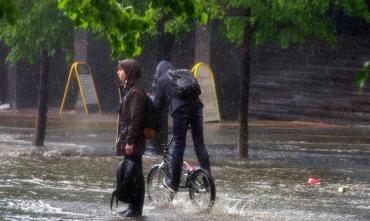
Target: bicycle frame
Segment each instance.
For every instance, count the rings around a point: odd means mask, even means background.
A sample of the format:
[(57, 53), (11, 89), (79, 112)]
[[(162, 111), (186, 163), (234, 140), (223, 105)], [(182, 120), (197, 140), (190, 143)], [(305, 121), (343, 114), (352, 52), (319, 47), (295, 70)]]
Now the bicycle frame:
[[(172, 157), (169, 151), (170, 147), (174, 140), (174, 137), (173, 134), (167, 144), (162, 144), (164, 150), (163, 153), (163, 160), (159, 166), (159, 169), (165, 172), (166, 177), (171, 178), (172, 166)], [(188, 188), (188, 180), (187, 178), (191, 176), (192, 171), (191, 171), (186, 168), (186, 165), (185, 160), (182, 167), (182, 174), (180, 178), (180, 183), (179, 188)], [(158, 143), (159, 140), (157, 136), (157, 138), (156, 137)], [(185, 175), (186, 177), (186, 178), (184, 177)]]
[[(183, 161), (183, 165), (181, 169), (181, 174), (179, 188), (188, 190), (190, 199), (196, 202), (199, 200), (204, 203), (204, 199), (207, 200), (206, 209), (209, 210), (213, 207), (215, 200), (216, 193), (215, 186), (212, 176), (209, 175), (207, 171), (199, 167), (194, 167), (189, 164), (185, 161)], [(163, 150), (163, 159), (161, 163), (153, 165), (148, 174), (147, 180), (148, 184), (147, 187), (149, 200), (151, 201), (154, 199), (156, 202), (162, 198), (158, 196), (163, 194), (162, 190), (163, 185), (162, 180), (167, 178), (171, 178), (172, 168), (172, 157), (169, 150), (172, 143), (173, 143), (174, 137), (172, 136), (167, 144), (162, 144)], [(172, 200), (174, 196), (174, 193), (170, 193), (170, 200)], [(197, 204), (198, 206), (203, 204)], [(157, 139), (158, 142), (158, 136)]]

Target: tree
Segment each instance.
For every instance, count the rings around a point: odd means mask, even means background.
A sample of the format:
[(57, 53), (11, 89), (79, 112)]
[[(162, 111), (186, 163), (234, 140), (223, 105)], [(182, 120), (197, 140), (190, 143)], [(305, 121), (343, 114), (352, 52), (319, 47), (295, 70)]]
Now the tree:
[(350, 1), (320, 0), (307, 1), (301, 0), (267, 0), (263, 1), (259, 0), (226, 0), (218, 3), (222, 6), (217, 8), (222, 10), (226, 27), (226, 34), (229, 39), (241, 47), (242, 53), (242, 76), (240, 92), (239, 131), (239, 153), (240, 157), (244, 158), (248, 157), (248, 109), (250, 62), (251, 53), (249, 48), (253, 45), (258, 45), (267, 42), (276, 42), (283, 48), (287, 48), (290, 43), (302, 43), (307, 39), (313, 38), (323, 40), (334, 46), (336, 41), (335, 30), (335, 20), (336, 12), (342, 11), (350, 16), (363, 18), (370, 23), (370, 16), (367, 4), (364, 0)]
[[(129, 1), (123, 1), (120, 3), (116, 0), (103, 1), (97, 0), (59, 0), (59, 8), (64, 11), (73, 22), (76, 27), (84, 28), (100, 35), (106, 36), (110, 44), (112, 51), (112, 56), (116, 58), (123, 55), (124, 57), (128, 58), (140, 55), (142, 49), (140, 40), (143, 34), (154, 34), (157, 22), (163, 14), (182, 22), (193, 21), (198, 20), (204, 23), (207, 21), (207, 15), (204, 11), (203, 5), (200, 0), (165, 1), (160, 0), (142, 1), (131, 1), (142, 6), (135, 8), (134, 4)], [(138, 12), (137, 8), (142, 9)]]
[(39, 60), (40, 68), (40, 83), (38, 105), (38, 113), (35, 125), (35, 132), (33, 144), (41, 147), (44, 143), (47, 119), (48, 103), (48, 90), (49, 68), (49, 58), (57, 52), (63, 50), (69, 56), (72, 51), (72, 34), (73, 27), (71, 22), (64, 16), (62, 12), (57, 9), (57, 0), (32, 0), (23, 3), (21, 12), (22, 16), (20, 16), (14, 25), (10, 25), (2, 21), (2, 29), (0, 29), (0, 39), (6, 43), (11, 50), (7, 57), (7, 61), (11, 63), (15, 63), (21, 60), (26, 60), (33, 64)]

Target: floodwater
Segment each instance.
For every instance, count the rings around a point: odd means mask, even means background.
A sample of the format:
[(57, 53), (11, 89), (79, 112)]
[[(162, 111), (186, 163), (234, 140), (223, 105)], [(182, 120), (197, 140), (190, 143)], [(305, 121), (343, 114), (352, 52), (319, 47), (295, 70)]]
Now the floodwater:
[[(200, 212), (192, 205), (186, 193), (181, 192), (177, 194), (173, 202), (160, 204), (145, 203), (143, 215), (139, 220), (314, 220), (370, 220), (370, 149), (368, 137), (370, 130), (366, 126), (348, 129), (339, 128), (295, 128), (261, 127), (251, 125), (250, 156), (248, 160), (239, 160), (236, 156), (236, 128), (221, 128), (213, 130), (206, 137), (211, 158), (212, 169), (217, 191), (215, 206), (211, 213)], [(84, 130), (52, 127), (48, 129), (45, 147), (37, 148), (31, 145), (33, 129), (26, 127), (4, 127), (0, 128), (0, 220), (125, 220), (109, 209), (110, 195), (114, 187), (115, 177), (115, 166), (121, 158), (113, 156), (114, 130), (90, 128)], [(144, 157), (145, 177), (151, 165), (161, 161), (161, 156), (148, 153)], [(305, 184), (310, 175), (320, 179), (322, 184), (313, 186)], [(186, 160), (197, 163), (191, 148), (187, 148)], [(338, 192), (339, 187), (345, 187), (345, 192)], [(223, 140), (221, 134), (225, 136)]]

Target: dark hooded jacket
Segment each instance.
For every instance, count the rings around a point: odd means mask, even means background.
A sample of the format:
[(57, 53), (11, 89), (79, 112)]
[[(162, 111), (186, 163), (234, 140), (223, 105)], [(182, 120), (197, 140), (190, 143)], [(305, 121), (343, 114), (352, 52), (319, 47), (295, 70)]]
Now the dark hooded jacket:
[(171, 84), (170, 80), (167, 73), (170, 70), (174, 68), (170, 62), (166, 61), (162, 61), (157, 65), (155, 79), (153, 83), (155, 94), (154, 101), (154, 105), (157, 111), (161, 112), (168, 106), (170, 106), (170, 112), (172, 113), (184, 106), (202, 107), (203, 106), (199, 98), (199, 97), (195, 99), (191, 100), (183, 100), (173, 96), (174, 94)]
[(126, 85), (126, 88), (122, 85), (120, 86), (121, 100), (119, 116), (119, 124), (118, 133), (119, 140), (117, 144), (117, 155), (124, 155), (124, 149), (126, 144), (133, 144), (134, 148), (134, 155), (142, 155), (145, 150), (145, 137), (144, 133), (145, 121), (145, 104), (146, 100), (145, 95), (143, 91), (137, 87), (133, 85)]

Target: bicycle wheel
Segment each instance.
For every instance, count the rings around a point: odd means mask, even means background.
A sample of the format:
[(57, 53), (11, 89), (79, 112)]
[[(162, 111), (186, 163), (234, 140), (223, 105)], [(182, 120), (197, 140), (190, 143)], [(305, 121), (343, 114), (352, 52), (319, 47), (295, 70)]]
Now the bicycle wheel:
[(171, 196), (169, 195), (169, 191), (164, 187), (163, 182), (165, 175), (164, 171), (160, 168), (160, 165), (154, 165), (151, 169), (148, 174), (147, 181), (147, 188), (148, 198), (150, 202), (158, 203), (159, 202), (167, 202), (171, 200)]
[(193, 203), (201, 210), (210, 210), (214, 206), (216, 194), (215, 184), (213, 178), (204, 170), (200, 168), (193, 172), (189, 178), (188, 184), (189, 192), (189, 196)]

